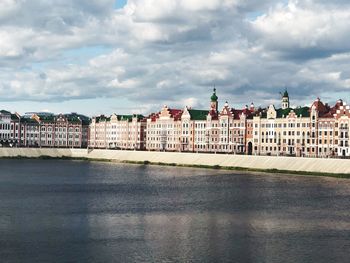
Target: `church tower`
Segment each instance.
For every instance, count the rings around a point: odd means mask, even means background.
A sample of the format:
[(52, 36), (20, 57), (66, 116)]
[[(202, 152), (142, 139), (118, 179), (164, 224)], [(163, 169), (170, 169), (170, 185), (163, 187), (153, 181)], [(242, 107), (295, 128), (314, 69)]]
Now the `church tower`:
[(210, 107), (211, 105), (211, 111), (213, 112), (217, 112), (218, 110), (218, 98), (216, 94), (216, 88), (214, 88), (213, 91), (213, 95), (211, 97), (211, 102)]
[(282, 109), (286, 109), (290, 107), (289, 100), (289, 96), (287, 90), (287, 88), (282, 96)]

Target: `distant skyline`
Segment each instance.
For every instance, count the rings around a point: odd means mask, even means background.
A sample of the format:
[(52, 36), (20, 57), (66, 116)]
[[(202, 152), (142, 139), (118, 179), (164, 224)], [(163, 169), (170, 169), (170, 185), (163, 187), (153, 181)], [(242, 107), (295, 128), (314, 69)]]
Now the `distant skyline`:
[(29, 111), (48, 111), (56, 113), (77, 112), (91, 116), (101, 114), (147, 113), (159, 110), (163, 104), (180, 108), (187, 106), (200, 109), (207, 109), (213, 86), (216, 86), (221, 109), (226, 99), (231, 107), (241, 108), (253, 101), (256, 106), (280, 103), (279, 92), (288, 89), (292, 105), (310, 105), (315, 98), (319, 97), (325, 102), (334, 103), (339, 97), (350, 102), (350, 2), (345, 0), (328, 1), (324, 0), (265, 0), (177, 0), (92, 0), (88, 1), (76, 0), (47, 1), (33, 0), (1, 0), (0, 5), (0, 97), (1, 109), (16, 111), (22, 114)]

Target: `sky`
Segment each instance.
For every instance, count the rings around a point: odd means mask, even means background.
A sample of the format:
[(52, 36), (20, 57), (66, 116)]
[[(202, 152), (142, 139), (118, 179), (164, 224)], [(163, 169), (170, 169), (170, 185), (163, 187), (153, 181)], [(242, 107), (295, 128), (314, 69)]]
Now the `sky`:
[(265, 107), (272, 103), (280, 107), (280, 93), (287, 89), (293, 106), (310, 105), (318, 96), (323, 101), (332, 104), (338, 99), (349, 100), (350, 82), (350, 1), (346, 0), (201, 0), (59, 0), (0, 0), (0, 108), (23, 114), (28, 111), (49, 111), (57, 113), (76, 112), (88, 115), (137, 113), (146, 114), (160, 110), (164, 104), (172, 108), (182, 108), (186, 106), (199, 109), (208, 109), (213, 87), (217, 88), (220, 109), (227, 100), (232, 108), (242, 108), (253, 101), (256, 106)]

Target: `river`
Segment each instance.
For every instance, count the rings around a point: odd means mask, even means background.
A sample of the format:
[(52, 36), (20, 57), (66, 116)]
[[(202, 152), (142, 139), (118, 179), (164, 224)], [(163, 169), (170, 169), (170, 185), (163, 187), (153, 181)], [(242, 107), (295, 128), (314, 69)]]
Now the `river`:
[(216, 170), (75, 161), (53, 160), (12, 160), (0, 159), (0, 262), (7, 262), (348, 262), (350, 247), (350, 180), (329, 178), (259, 174), (240, 174)]

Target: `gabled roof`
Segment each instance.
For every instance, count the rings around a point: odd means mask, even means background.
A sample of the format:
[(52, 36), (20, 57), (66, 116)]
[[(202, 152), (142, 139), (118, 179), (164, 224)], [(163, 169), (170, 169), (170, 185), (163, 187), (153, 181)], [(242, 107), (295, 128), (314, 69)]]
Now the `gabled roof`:
[(329, 110), (322, 102), (318, 97), (313, 103), (311, 107), (312, 108), (314, 106), (316, 110), (320, 113), (320, 115), (327, 113)]
[(340, 107), (344, 105), (344, 103), (340, 98), (336, 103), (330, 110), (330, 112), (332, 115), (336, 113), (337, 111), (338, 109), (339, 111)]
[(221, 116), (227, 116), (232, 117), (232, 113), (231, 110), (232, 110), (229, 106), (228, 102), (226, 101), (224, 105), (224, 106), (219, 114)]

